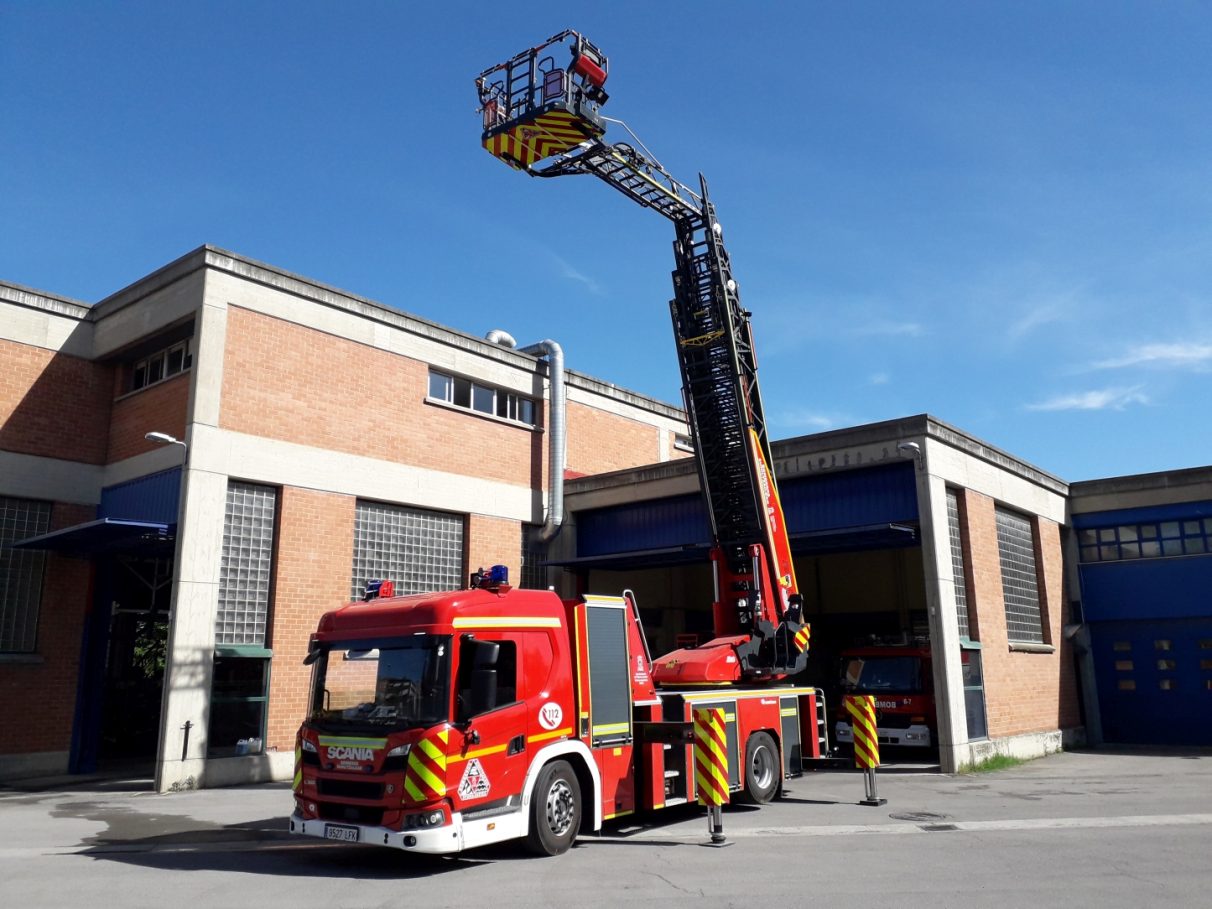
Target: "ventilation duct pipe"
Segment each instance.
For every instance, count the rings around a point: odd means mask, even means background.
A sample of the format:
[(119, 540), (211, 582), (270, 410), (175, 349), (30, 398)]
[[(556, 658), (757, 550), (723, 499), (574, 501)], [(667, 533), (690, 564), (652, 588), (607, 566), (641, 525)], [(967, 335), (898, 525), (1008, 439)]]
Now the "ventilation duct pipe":
[(564, 358), (561, 346), (553, 340), (546, 339), (521, 349), (522, 353), (547, 357), (549, 365), (549, 379), (551, 391), (549, 438), (549, 481), (548, 504), (545, 522), (540, 532), (540, 540), (546, 544), (556, 537), (560, 530), (564, 519), (563, 487), (564, 483), (566, 436), (566, 408)]
[(516, 348), (517, 344), (516, 340), (506, 331), (499, 329), (492, 329), (485, 335), (485, 339), (491, 343), (511, 349)]

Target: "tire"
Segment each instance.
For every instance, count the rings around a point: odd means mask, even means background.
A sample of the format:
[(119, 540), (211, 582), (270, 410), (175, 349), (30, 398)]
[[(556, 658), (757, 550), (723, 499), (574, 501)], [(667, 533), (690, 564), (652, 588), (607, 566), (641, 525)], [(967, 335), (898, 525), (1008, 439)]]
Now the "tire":
[(531, 812), (527, 847), (534, 855), (553, 856), (564, 853), (570, 848), (578, 833), (581, 821), (581, 795), (578, 781), (570, 765), (564, 761), (553, 761), (541, 770), (531, 796)]
[(764, 804), (770, 802), (778, 790), (781, 780), (781, 769), (779, 751), (773, 738), (767, 732), (755, 732), (747, 740), (743, 793), (738, 800), (755, 804)]

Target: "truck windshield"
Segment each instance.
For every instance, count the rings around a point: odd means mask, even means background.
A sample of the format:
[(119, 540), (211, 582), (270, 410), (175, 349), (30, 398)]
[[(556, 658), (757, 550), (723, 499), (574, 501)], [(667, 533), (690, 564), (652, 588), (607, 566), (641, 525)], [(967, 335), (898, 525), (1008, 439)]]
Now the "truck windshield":
[(402, 638), (379, 638), (323, 643), (315, 663), (309, 720), (316, 728), (346, 731), (364, 729), (385, 732), (432, 725), (450, 719), (449, 679), (450, 637), (420, 634)]
[(892, 692), (914, 694), (922, 691), (920, 658), (911, 656), (871, 656), (849, 658), (843, 663), (842, 686), (846, 691), (872, 692)]

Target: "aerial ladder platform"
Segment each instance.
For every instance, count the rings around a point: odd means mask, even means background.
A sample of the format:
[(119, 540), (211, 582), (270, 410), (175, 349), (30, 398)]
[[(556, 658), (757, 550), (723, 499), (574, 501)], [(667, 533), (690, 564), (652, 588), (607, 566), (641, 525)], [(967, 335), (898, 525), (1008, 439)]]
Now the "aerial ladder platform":
[(671, 176), (633, 134), (630, 141), (606, 142), (607, 124), (626, 125), (602, 116), (609, 62), (601, 50), (575, 31), (566, 30), (480, 74), (476, 80), (483, 123), (482, 147), (511, 167), (539, 178), (589, 174), (674, 223), (674, 295), (670, 308), (684, 395), (701, 485), (711, 525), (715, 576), (714, 639), (699, 646), (679, 650), (653, 661), (653, 676), (658, 682), (725, 683), (780, 679), (801, 671), (806, 663), (810, 630), (803, 616), (784, 516), (779, 498), (760, 393), (749, 312), (743, 308), (721, 228), (701, 173), (697, 192)]

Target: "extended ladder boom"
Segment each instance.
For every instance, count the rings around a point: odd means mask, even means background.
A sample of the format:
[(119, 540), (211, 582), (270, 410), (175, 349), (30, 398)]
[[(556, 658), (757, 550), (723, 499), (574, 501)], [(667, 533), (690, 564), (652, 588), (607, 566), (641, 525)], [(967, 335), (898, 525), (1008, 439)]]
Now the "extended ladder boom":
[[(676, 226), (674, 296), (670, 306), (685, 400), (715, 545), (713, 552), (718, 590), (713, 612), (717, 641), (658, 660), (653, 670), (659, 679), (664, 665), (682, 681), (720, 681), (786, 675), (804, 668), (808, 642), (782, 509), (779, 501), (759, 389), (749, 313), (743, 309), (720, 227), (702, 175), (697, 193), (668, 174), (659, 163), (630, 144), (603, 142), (606, 60), (598, 49), (576, 33), (568, 30), (488, 71), (477, 79), (484, 122), (483, 146), (496, 157), (534, 176), (551, 177), (581, 174), (594, 175), (637, 203), (667, 217)], [(703, 658), (714, 642), (740, 657), (729, 662)], [(567, 44), (572, 58), (565, 68), (557, 65), (552, 47)]]

